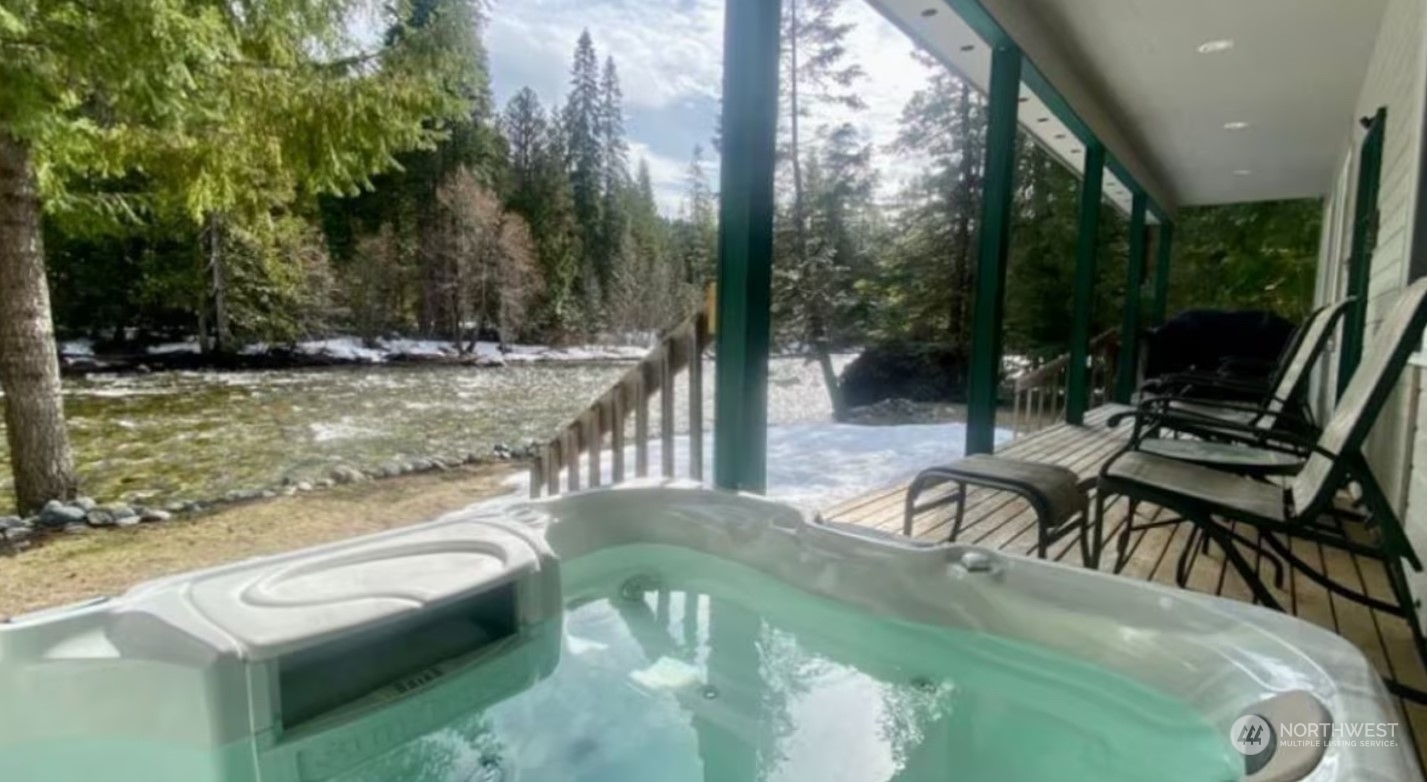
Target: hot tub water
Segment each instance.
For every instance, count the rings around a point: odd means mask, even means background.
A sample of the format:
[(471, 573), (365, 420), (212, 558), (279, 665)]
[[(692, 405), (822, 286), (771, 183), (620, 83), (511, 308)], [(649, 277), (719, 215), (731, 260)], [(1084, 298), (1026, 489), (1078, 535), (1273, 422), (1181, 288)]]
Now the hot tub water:
[(1226, 782), (1242, 775), (1242, 759), (1223, 736), (1186, 705), (1113, 673), (1032, 646), (977, 633), (888, 620), (800, 592), (756, 571), (687, 549), (643, 544), (610, 548), (566, 562), (561, 569), (567, 604), (561, 660), (551, 675), (513, 698), (454, 722), (337, 777), (345, 782), (483, 782), (487, 780), (629, 782), (636, 780), (726, 782), (753, 780), (882, 780), (1089, 781)]

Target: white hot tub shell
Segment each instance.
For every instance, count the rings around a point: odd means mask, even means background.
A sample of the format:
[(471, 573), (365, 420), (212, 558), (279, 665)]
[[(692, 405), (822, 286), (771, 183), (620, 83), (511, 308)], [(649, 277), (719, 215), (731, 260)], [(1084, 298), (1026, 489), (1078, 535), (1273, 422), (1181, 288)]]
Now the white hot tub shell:
[[(802, 590), (897, 619), (982, 632), (1043, 647), (1117, 672), (1186, 702), (1226, 735), (1240, 715), (1342, 724), (1395, 724), (1396, 746), (1353, 746), (1346, 742), (1313, 750), (1284, 749), (1246, 780), (1335, 780), (1411, 782), (1421, 779), (1406, 727), (1373, 667), (1353, 644), (1312, 624), (1258, 607), (1158, 585), (968, 546), (918, 544), (814, 524), (796, 509), (762, 499), (674, 484), (635, 484), (528, 503), (482, 506), (421, 526), (150, 582), (112, 599), (19, 617), (0, 626), (0, 779), (73, 778), (51, 764), (84, 766), (83, 746), (179, 746), (193, 751), (183, 782), (200, 782), (195, 767), (216, 780), (317, 780), (428, 729), (456, 706), (425, 690), (435, 678), (450, 684), (471, 666), (504, 664), (500, 651), (514, 644), (537, 644), (549, 654), (525, 655), (507, 678), (515, 690), (548, 673), (558, 657), (559, 561), (626, 543), (685, 547), (754, 568)], [(404, 716), (365, 733), (361, 717), (378, 709)], [(441, 623), (454, 614), (482, 629), (479, 638)], [(504, 697), (502, 692), (462, 692), (460, 706)], [(203, 766), (218, 747), (228, 754), (218, 769)], [(165, 782), (155, 769), (131, 778)], [(124, 772), (111, 767), (105, 779), (128, 780)]]

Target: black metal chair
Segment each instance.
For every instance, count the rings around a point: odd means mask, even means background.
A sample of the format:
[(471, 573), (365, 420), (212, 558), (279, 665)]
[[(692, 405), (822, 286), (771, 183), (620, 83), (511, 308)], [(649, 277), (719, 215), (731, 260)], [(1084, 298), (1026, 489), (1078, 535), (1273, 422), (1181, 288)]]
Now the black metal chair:
[[(1143, 441), (1160, 428), (1180, 429), (1201, 426), (1203, 420), (1168, 407), (1134, 410), (1138, 434), (1100, 469), (1096, 502), (1096, 523), (1105, 524), (1105, 504), (1114, 496), (1126, 496), (1131, 508), (1118, 537), (1117, 571), (1125, 565), (1133, 531), (1171, 524), (1192, 523), (1195, 534), (1221, 547), (1227, 562), (1242, 577), (1258, 602), (1270, 608), (1283, 609), (1237, 546), (1266, 546), (1276, 559), (1341, 597), (1408, 620), (1418, 651), (1427, 660), (1422, 630), (1406, 580), (1404, 564), (1420, 572), (1422, 565), (1361, 450), (1427, 325), (1427, 279), (1423, 279), (1406, 288), (1378, 330), (1337, 407), (1316, 440), (1288, 432), (1264, 430), (1252, 424), (1222, 424), (1215, 430), (1244, 446), (1303, 454), (1305, 463), (1286, 486), (1247, 478), (1233, 471), (1170, 458), (1143, 450)], [(1392, 589), (1392, 602), (1368, 595), (1337, 582), (1293, 553), (1290, 540), (1300, 539), (1382, 562)], [(1150, 502), (1178, 515), (1172, 519), (1136, 525), (1135, 508), (1139, 502)], [(1361, 513), (1337, 508), (1336, 497), (1351, 483), (1362, 488)], [(1258, 532), (1254, 540), (1234, 528), (1238, 524)], [(1179, 575), (1182, 583), (1187, 571), (1182, 557)], [(1184, 554), (1192, 556), (1193, 539)]]

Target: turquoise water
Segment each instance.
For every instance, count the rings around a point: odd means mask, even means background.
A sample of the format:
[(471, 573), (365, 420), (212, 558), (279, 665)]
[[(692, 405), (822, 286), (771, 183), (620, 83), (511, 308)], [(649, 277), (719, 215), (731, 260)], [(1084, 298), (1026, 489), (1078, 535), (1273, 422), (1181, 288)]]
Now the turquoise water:
[(1033, 647), (980, 634), (886, 620), (802, 593), (755, 571), (683, 549), (636, 544), (569, 561), (564, 567), (568, 610), (560, 661), (551, 675), (509, 700), (461, 719), (340, 778), (344, 782), (484, 782), (488, 780), (626, 782), (742, 782), (746, 780), (1019, 782), (1030, 781), (1222, 782), (1240, 778), (1242, 761), (1223, 736), (1178, 700), (1157, 693), (1123, 677)]
[(445, 664), (366, 697), (347, 712), (301, 726), (274, 748), (266, 736), (211, 752), (145, 743), (93, 740), (7, 747), (0, 755), (0, 779), (135, 782), (864, 782), (1224, 782), (1241, 778), (1242, 760), (1227, 740), (1185, 704), (1115, 674), (1032, 646), (981, 634), (895, 621), (803, 593), (758, 572), (686, 549), (630, 544), (561, 563), (567, 608), (562, 621), (542, 624), (525, 641), (477, 665)]

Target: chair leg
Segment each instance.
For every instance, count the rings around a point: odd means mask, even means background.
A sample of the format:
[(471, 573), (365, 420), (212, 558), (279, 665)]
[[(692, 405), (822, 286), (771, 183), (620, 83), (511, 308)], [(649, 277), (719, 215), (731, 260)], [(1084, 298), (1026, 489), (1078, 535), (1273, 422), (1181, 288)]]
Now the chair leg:
[(1253, 593), (1256, 602), (1268, 608), (1282, 612), (1284, 609), (1277, 599), (1265, 586), (1255, 570), (1239, 551), (1231, 534), (1227, 533), (1210, 519), (1208, 522), (1195, 521), (1196, 528), (1202, 529), (1203, 534), (1212, 537), (1225, 554), (1226, 562), (1235, 568)]
[[(1102, 485), (1095, 490), (1094, 515), (1092, 523), (1096, 531), (1096, 550), (1083, 552), (1086, 566), (1098, 568), (1098, 564), (1103, 548), (1103, 532), (1106, 521), (1105, 515), (1106, 493)], [(1121, 571), (1127, 562), (1128, 542), (1128, 536), (1123, 530), (1119, 536), (1113, 572), (1117, 574)], [(1132, 520), (1126, 519), (1126, 530)]]

